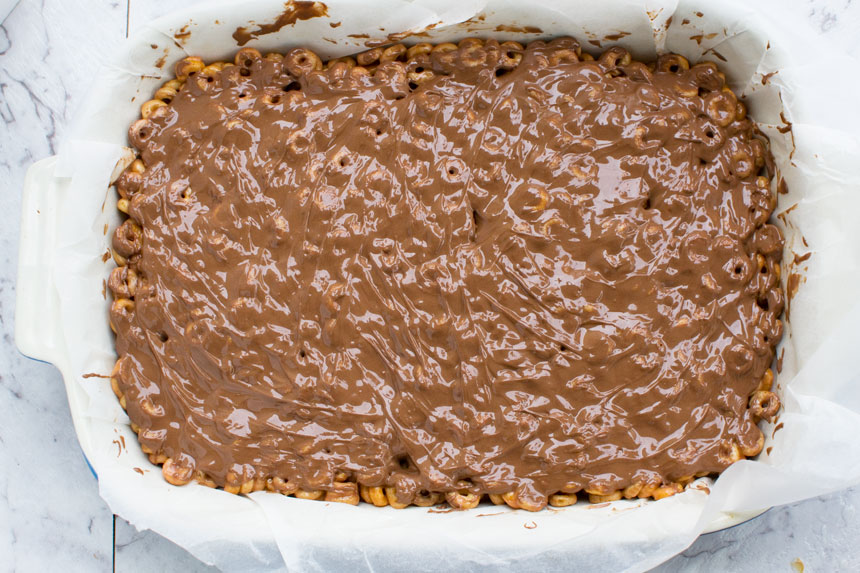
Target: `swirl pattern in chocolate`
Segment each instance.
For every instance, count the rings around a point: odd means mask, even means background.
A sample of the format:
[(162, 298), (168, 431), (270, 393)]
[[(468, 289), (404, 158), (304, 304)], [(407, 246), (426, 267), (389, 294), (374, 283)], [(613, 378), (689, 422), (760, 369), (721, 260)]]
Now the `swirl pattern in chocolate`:
[(694, 65), (671, 54), (648, 66), (613, 48), (592, 62), (571, 38), (527, 45), (470, 40), (408, 57), (401, 51), (371, 69), (343, 61), (325, 68), (307, 49), (265, 58), (246, 48), (231, 65), (194, 72), (171, 99), (129, 130), (145, 168), (128, 169), (117, 184), (132, 216), (113, 238), (121, 263), (110, 283), (118, 299), (110, 316), (117, 335), (116, 383), (145, 450), (181, 474), (238, 491), (244, 483), (288, 483), (305, 491), (338, 492), (344, 482), (387, 487), (402, 505), (435, 492), (514, 495), (516, 506), (539, 510), (555, 492), (609, 495), (623, 488), (683, 483), (762, 450), (758, 418), (772, 415), (774, 397), (762, 385), (782, 333), (781, 233), (767, 222), (776, 200), (769, 186), (767, 145), (713, 63)]

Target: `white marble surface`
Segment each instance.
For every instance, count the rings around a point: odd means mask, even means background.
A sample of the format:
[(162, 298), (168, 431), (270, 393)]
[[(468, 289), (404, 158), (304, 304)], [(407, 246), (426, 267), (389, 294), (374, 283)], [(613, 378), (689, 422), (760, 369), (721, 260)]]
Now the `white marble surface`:
[(0, 417), (0, 570), (20, 571), (63, 570), (72, 562), (82, 570), (105, 571), (112, 567), (112, 515), (98, 495), (96, 483), (85, 462), (75, 437), (60, 375), (52, 366), (25, 359), (12, 344), (21, 188), (26, 167), (34, 161), (52, 154), (100, 59), (125, 37), (125, 0), (113, 4), (63, 0), (41, 4), (24, 0), (12, 9), (0, 26), (0, 225)]
[[(120, 518), (115, 519), (98, 495), (97, 484), (78, 448), (60, 376), (52, 366), (25, 359), (17, 352), (12, 341), (21, 189), (26, 168), (34, 161), (53, 154), (98, 65), (125, 38), (127, 31), (177, 6), (172, 0), (0, 0), (0, 257), (0, 512), (0, 571), (71, 570), (94, 571), (212, 571), (182, 549), (152, 532), (138, 532)], [(807, 571), (860, 571), (860, 487), (773, 510), (747, 524), (699, 538), (687, 551), (659, 567), (656, 571), (797, 571), (802, 563)], [(806, 18), (811, 26), (846, 52), (860, 57), (860, 0), (789, 0), (784, 7)]]

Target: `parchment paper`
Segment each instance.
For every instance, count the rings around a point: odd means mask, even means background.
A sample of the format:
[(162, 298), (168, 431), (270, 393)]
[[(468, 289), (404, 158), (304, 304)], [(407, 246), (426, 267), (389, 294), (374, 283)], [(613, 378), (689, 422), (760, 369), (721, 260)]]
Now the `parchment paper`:
[[(780, 196), (777, 221), (788, 239), (781, 280), (796, 273), (802, 282), (790, 302), (790, 319), (778, 354), (782, 359), (776, 386), (785, 406), (777, 425), (766, 425), (767, 447), (758, 460), (737, 462), (714, 483), (703, 478), (685, 493), (660, 501), (621, 501), (600, 507), (586, 504), (534, 514), (492, 506), (462, 513), (428, 508), (390, 509), (305, 501), (263, 492), (240, 497), (194, 485), (178, 488), (167, 485), (141, 452), (106, 379), (82, 377), (85, 373), (110, 373), (115, 357), (102, 287), (113, 263), (101, 261), (111, 241), (103, 225), (116, 226), (115, 193), (107, 190), (117, 165), (129, 161), (126, 133), (141, 105), (170, 74), (173, 63), (190, 52), (210, 60), (231, 56), (237, 47), (231, 35), (237, 26), (274, 21), (284, 7), (280, 0), (203, 5), (159, 20), (144, 28), (100, 73), (59, 160), (55, 176), (68, 178), (52, 279), (61, 301), (62, 356), (58, 359), (68, 383), (80, 385), (90, 398), (76, 425), (82, 446), (98, 475), (101, 494), (113, 510), (139, 528), (156, 530), (207, 562), (225, 569), (358, 570), (482, 570), (514, 565), (528, 571), (564, 564), (584, 569), (643, 571), (685, 549), (704, 529), (731, 522), (736, 515), (835, 491), (860, 481), (860, 380), (855, 353), (860, 344), (860, 308), (856, 296), (860, 279), (860, 122), (856, 102), (858, 65), (781, 13), (777, 2), (709, 2), (654, 0), (525, 2), (484, 0), (328, 2), (328, 16), (299, 22), (248, 44), (264, 51), (304, 45), (329, 58), (363, 50), (366, 39), (349, 37), (361, 33), (383, 41), (391, 33), (432, 29), (417, 41), (445, 41), (470, 35), (523, 40), (571, 34), (592, 50), (620, 43), (642, 60), (666, 50), (719, 63), (769, 137), (789, 194)], [(496, 30), (498, 25), (539, 27), (539, 35)], [(812, 257), (795, 265), (794, 259), (807, 253)]]

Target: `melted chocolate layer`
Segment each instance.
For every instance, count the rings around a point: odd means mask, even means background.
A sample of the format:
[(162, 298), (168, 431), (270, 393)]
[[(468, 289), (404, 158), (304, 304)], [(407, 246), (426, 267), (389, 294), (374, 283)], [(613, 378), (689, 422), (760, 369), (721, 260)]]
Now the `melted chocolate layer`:
[(379, 65), (372, 75), (344, 64), (313, 72), (299, 50), (280, 60), (250, 56), (218, 73), (192, 76), (171, 103), (131, 129), (131, 138), (147, 168), (143, 175), (122, 180), (143, 239), (121, 228), (116, 240), (138, 277), (133, 312), (115, 312), (119, 384), (143, 446), (211, 476), (218, 485), (277, 475), (310, 490), (331, 489), (338, 471), (365, 485), (395, 485), (404, 499), (419, 491), (512, 492), (541, 504), (555, 491), (608, 491), (637, 482), (659, 483), (727, 468), (737, 447), (753, 452), (761, 436), (748, 405), (781, 336), (782, 297), (778, 277), (783, 237), (767, 221), (776, 200), (759, 173), (768, 158), (767, 148), (713, 64), (685, 68), (664, 57), (653, 70), (612, 49), (597, 61), (578, 61), (576, 42), (531, 43), (523, 53), (491, 41)]

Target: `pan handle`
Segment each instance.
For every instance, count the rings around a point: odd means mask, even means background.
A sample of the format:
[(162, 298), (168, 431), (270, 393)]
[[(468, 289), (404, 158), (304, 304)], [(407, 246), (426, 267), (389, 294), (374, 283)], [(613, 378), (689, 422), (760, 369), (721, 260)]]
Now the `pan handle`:
[(59, 327), (55, 319), (59, 314), (60, 301), (55, 288), (53, 275), (57, 225), (63, 188), (68, 185), (69, 179), (55, 177), (53, 172), (58, 158), (53, 156), (34, 163), (28, 170), (24, 181), (16, 297), (15, 324), (15, 341), (20, 352), (28, 357), (55, 364), (59, 356), (58, 350), (62, 340)]

